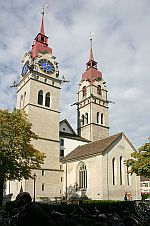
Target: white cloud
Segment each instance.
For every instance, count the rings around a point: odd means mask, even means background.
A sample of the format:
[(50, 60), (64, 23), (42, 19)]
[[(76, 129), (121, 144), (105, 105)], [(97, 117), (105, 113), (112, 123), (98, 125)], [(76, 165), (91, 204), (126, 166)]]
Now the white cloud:
[[(63, 84), (61, 96), (61, 106), (62, 118), (66, 117), (76, 128), (76, 110), (75, 106), (71, 107), (70, 105), (77, 101), (77, 96), (78, 86), (82, 74), (85, 70), (89, 55), (89, 33), (94, 32), (93, 48), (95, 61), (98, 61), (98, 68), (102, 71), (104, 80), (106, 80), (109, 93), (109, 99), (117, 104), (110, 104), (110, 121), (111, 133), (115, 133), (119, 131), (124, 131), (136, 147), (142, 145), (150, 135), (150, 127), (148, 127), (150, 107), (149, 87), (150, 81), (150, 68), (149, 64), (150, 54), (150, 45), (149, 41), (150, 31), (149, 27), (150, 15), (150, 2), (147, 0), (108, 0), (96, 0), (92, 1), (88, 0), (79, 0), (75, 1), (71, 0), (56, 1), (48, 0), (48, 11), (45, 17), (45, 31), (49, 37), (49, 46), (53, 48), (53, 52), (59, 63), (60, 74), (65, 76), (71, 82), (68, 84)], [(41, 1), (37, 0), (30, 1), (24, 0), (7, 0), (0, 2), (1, 21), (0, 26), (0, 87), (1, 91), (0, 102), (0, 107), (6, 108), (14, 106), (16, 101), (15, 96), (15, 89), (10, 89), (9, 86), (15, 80), (19, 80), (19, 74), (21, 70), (21, 59), (25, 53), (31, 49), (32, 43), (40, 28), (41, 18), (40, 13)]]

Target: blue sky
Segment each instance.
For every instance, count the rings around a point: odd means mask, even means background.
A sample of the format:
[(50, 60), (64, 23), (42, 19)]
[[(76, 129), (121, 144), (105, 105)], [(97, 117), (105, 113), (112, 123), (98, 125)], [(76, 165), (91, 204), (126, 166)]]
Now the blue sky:
[[(57, 58), (59, 65), (60, 75), (64, 75), (71, 82), (68, 84), (63, 84), (61, 92), (61, 119), (67, 118), (70, 123), (76, 128), (76, 106), (71, 106), (77, 99), (78, 85), (80, 81), (82, 74), (85, 70), (87, 62), (89, 58), (89, 33), (94, 32), (93, 46), (94, 58), (98, 63), (98, 68), (103, 74), (103, 78), (106, 82), (109, 98), (110, 100), (115, 102), (115, 104), (110, 104), (110, 134), (117, 133), (123, 131), (127, 136), (136, 148), (143, 144), (150, 135), (150, 128), (149, 124), (150, 118), (150, 65), (149, 61), (150, 57), (150, 29), (149, 25), (150, 17), (150, 1), (148, 0), (86, 0), (65, 0), (61, 1), (57, 0), (50, 0), (44, 3), (48, 3), (47, 13), (45, 16), (45, 31), (47, 36), (49, 36), (49, 46), (53, 49), (53, 53)], [(10, 86), (14, 80), (19, 81), (19, 76), (21, 69), (21, 60), (24, 54), (30, 50), (33, 41), (40, 29), (41, 19), (40, 9), (42, 1), (36, 0), (6, 0), (0, 2), (0, 13), (1, 17), (0, 28), (0, 88), (1, 92), (0, 99), (0, 108), (13, 108), (16, 103), (16, 89), (11, 89)]]

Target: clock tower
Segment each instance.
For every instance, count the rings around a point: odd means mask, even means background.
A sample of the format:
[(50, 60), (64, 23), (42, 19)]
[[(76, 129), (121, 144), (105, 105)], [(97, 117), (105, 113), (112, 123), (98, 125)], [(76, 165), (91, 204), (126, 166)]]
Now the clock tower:
[(107, 98), (107, 94), (108, 92), (106, 88), (106, 83), (103, 79), (102, 74), (98, 69), (97, 66), (97, 62), (94, 60), (92, 46), (92, 36), (90, 39), (90, 55), (89, 60), (86, 65), (86, 70), (82, 75), (82, 79), (79, 85), (78, 98), (77, 107), (78, 105), (78, 132), (81, 137), (85, 138), (91, 141), (95, 141), (109, 136), (109, 119), (108, 104), (109, 102)]
[[(31, 50), (25, 54), (22, 60), (22, 68), (20, 77), (20, 81), (18, 85), (17, 98), (17, 109), (24, 109), (28, 116), (29, 120), (32, 124), (32, 130), (38, 135), (39, 139), (33, 142), (34, 147), (40, 151), (45, 153), (46, 157), (43, 164), (41, 169), (35, 170), (32, 172), (36, 174), (36, 198), (47, 199), (62, 196), (62, 178), (63, 172), (60, 168), (60, 156), (59, 151), (60, 147), (59, 138), (60, 105), (60, 87), (61, 81), (59, 77), (58, 63), (56, 62), (56, 58), (53, 54), (52, 49), (48, 45), (48, 38), (45, 34), (44, 29), (44, 11), (42, 14), (42, 19), (40, 31), (36, 37), (33, 43)], [(33, 196), (33, 180), (27, 180), (22, 182), (23, 190), (30, 192)]]

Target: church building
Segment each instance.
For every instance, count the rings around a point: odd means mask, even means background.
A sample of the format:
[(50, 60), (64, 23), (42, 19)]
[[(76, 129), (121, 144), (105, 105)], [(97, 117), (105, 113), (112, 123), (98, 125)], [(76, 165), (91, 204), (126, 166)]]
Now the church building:
[(44, 28), (44, 13), (43, 11), (40, 31), (33, 42), (31, 50), (26, 53), (22, 60), (22, 68), (17, 93), (17, 109), (24, 109), (28, 116), (29, 120), (32, 124), (32, 130), (38, 135), (39, 139), (32, 142), (35, 148), (46, 154), (44, 162), (40, 169), (33, 170), (34, 180), (31, 179), (27, 180), (9, 182), (9, 193), (12, 193), (12, 199), (14, 199), (20, 190), (27, 191), (38, 200), (52, 200), (64, 197), (68, 198), (73, 197), (88, 197), (89, 199), (106, 200), (110, 199), (115, 200), (123, 200), (125, 191), (132, 195), (133, 199), (141, 199), (140, 190), (140, 178), (134, 174), (132, 175), (128, 174), (129, 169), (124, 163), (130, 156), (133, 151), (136, 151), (131, 143), (123, 132), (113, 135), (109, 135), (109, 103), (106, 86), (102, 73), (98, 70), (97, 63), (94, 59), (92, 43), (92, 38), (90, 38), (90, 54), (89, 59), (86, 65), (86, 70), (82, 75), (78, 90), (76, 106), (77, 106), (77, 134), (66, 119), (60, 121), (60, 95), (62, 80), (59, 75), (58, 64), (52, 50), (48, 45), (48, 38), (45, 33)]

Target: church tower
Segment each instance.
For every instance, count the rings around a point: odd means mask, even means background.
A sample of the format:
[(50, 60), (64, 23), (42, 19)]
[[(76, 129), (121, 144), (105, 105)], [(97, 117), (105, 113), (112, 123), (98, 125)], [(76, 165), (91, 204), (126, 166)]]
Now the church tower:
[(85, 138), (91, 141), (95, 141), (109, 136), (109, 119), (108, 104), (109, 102), (107, 98), (107, 94), (108, 92), (106, 88), (106, 83), (103, 79), (102, 77), (102, 73), (98, 70), (97, 66), (97, 62), (95, 61), (93, 56), (92, 41), (92, 37), (90, 37), (90, 55), (89, 60), (86, 65), (86, 70), (82, 75), (82, 79), (79, 85), (78, 100), (77, 107), (78, 105), (78, 132), (81, 137)]
[[(48, 38), (45, 34), (44, 29), (44, 11), (43, 9), (41, 26), (40, 31), (33, 42), (32, 49), (24, 55), (22, 62), (22, 69), (17, 94), (17, 109), (24, 109), (28, 116), (29, 120), (32, 124), (32, 130), (38, 135), (39, 139), (33, 142), (34, 147), (40, 151), (45, 153), (46, 157), (42, 166), (42, 168), (38, 170), (34, 170), (33, 174), (36, 173), (36, 198), (42, 198), (46, 199), (51, 198), (58, 197), (62, 195), (62, 178), (63, 172), (60, 168), (60, 155), (59, 151), (60, 147), (59, 138), (60, 105), (60, 87), (61, 81), (59, 78), (58, 64), (56, 61), (56, 57), (53, 55), (52, 50), (48, 45)], [(23, 187), (23, 190), (30, 192), (33, 196), (33, 180), (27, 180), (22, 183)]]

